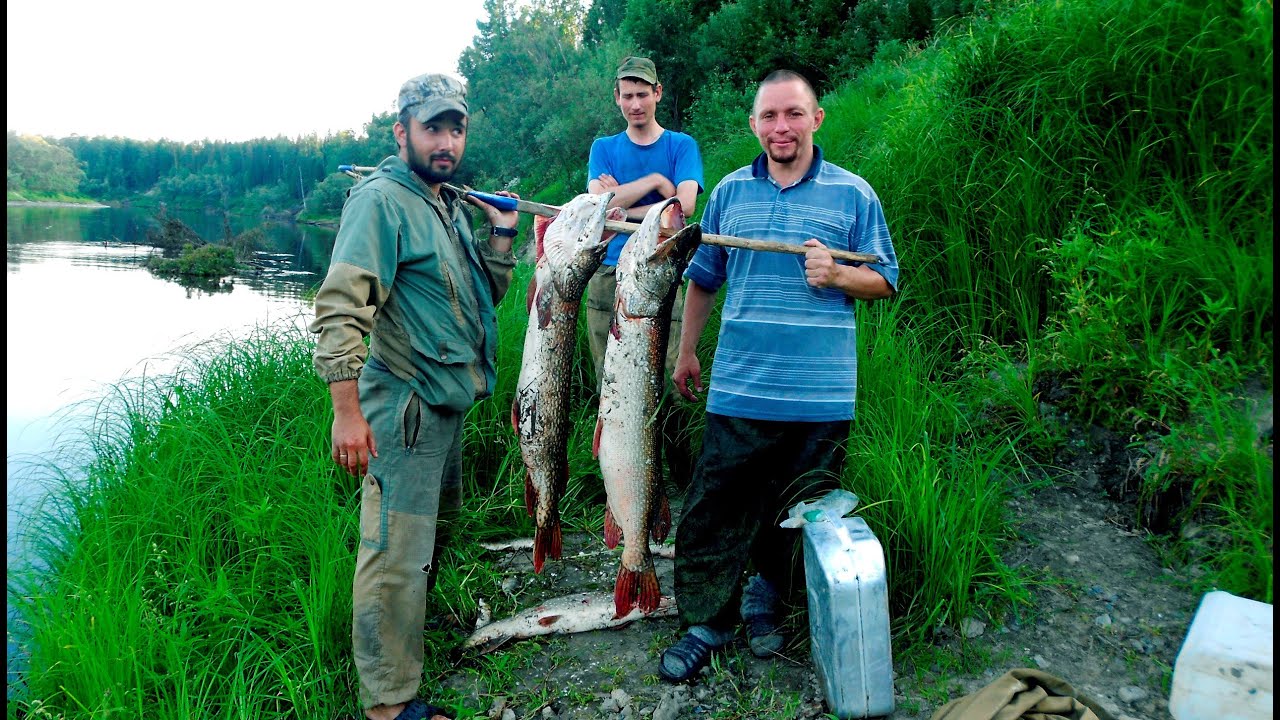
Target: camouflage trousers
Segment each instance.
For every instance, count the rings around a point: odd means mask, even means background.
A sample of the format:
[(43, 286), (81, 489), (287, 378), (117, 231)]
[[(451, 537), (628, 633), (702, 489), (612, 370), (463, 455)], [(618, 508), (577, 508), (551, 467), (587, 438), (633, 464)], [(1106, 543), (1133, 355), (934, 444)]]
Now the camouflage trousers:
[(675, 589), (682, 625), (708, 625), (724, 631), (737, 626), (744, 575), (750, 566), (774, 587), (783, 599), (794, 601), (804, 582), (799, 530), (778, 528), (788, 509), (801, 500), (811, 500), (838, 486), (851, 422), (785, 422), (752, 420), (707, 413), (701, 453), (686, 498), (676, 534)]
[(424, 630), (427, 594), (433, 582), (438, 524), (447, 525), (460, 506), (462, 413), (435, 410), (423, 403), (410, 387), (375, 361), (367, 364), (359, 380), (359, 400), (376, 442), (380, 457), (371, 458), (369, 472), (363, 479), (360, 515), (360, 540), (353, 583), (353, 648), (362, 708), (405, 702), (417, 696), (424, 665)]
[[(688, 485), (693, 463), (690, 439), (680, 430), (687, 422), (687, 414), (681, 410), (671, 377), (678, 359), (684, 300), (684, 290), (682, 286), (677, 292), (672, 311), (665, 361), (664, 393), (661, 412), (662, 432), (661, 450), (668, 469), (667, 477), (678, 491)], [(608, 338), (615, 311), (616, 289), (616, 265), (601, 268), (588, 282), (585, 308), (588, 331), (588, 338), (598, 390)]]

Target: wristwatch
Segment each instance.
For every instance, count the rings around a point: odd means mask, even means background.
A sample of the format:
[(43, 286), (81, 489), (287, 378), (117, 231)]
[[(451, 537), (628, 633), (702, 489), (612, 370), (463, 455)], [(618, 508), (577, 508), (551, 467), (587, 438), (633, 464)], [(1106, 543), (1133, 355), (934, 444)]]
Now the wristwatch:
[(510, 238), (515, 238), (518, 234), (518, 230), (515, 228), (508, 228), (496, 226), (492, 226), (491, 235)]

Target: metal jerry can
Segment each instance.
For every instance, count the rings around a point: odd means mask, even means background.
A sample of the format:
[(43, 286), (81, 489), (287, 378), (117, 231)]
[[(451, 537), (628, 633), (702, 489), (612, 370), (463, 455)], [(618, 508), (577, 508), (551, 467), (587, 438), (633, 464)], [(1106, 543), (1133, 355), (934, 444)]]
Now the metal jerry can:
[(803, 525), (803, 550), (809, 613), (812, 655), (829, 710), (843, 720), (888, 715), (895, 708), (891, 653), (886, 568), (882, 546), (861, 517), (854, 516), (833, 521), (811, 522)]

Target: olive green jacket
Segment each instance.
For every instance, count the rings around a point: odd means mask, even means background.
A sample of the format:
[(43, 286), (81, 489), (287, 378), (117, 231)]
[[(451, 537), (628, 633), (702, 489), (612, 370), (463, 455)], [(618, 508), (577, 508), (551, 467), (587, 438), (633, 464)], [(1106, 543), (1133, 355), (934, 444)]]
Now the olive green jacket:
[[(369, 354), (406, 382), (431, 406), (462, 412), (493, 392), (495, 382), (496, 324), (494, 306), (509, 287), (515, 260), (511, 251), (499, 254), (473, 236), (469, 217), (458, 194), (442, 188), (438, 199), (398, 156), (389, 157), (348, 192), (329, 268), (315, 299), (315, 318), (308, 328), (319, 335), (313, 361), (319, 376), (329, 383), (358, 378)], [(371, 337), (368, 349), (362, 340)]]

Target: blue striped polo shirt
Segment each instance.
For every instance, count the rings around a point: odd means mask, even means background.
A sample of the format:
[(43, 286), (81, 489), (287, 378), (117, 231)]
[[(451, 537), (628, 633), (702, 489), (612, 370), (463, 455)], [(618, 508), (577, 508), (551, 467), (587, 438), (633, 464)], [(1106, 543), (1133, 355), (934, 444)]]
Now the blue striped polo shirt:
[[(854, 300), (835, 288), (811, 288), (805, 280), (804, 255), (750, 250), (702, 244), (685, 272), (685, 277), (712, 293), (728, 282), (708, 393), (708, 412), (748, 419), (821, 422), (853, 419), (856, 391), (857, 358)], [(801, 244), (814, 237), (830, 248), (877, 254), (885, 262), (868, 265), (897, 289), (898, 264), (880, 202), (870, 185), (862, 178), (822, 159), (821, 149), (815, 146), (814, 160), (805, 177), (783, 189), (769, 176), (763, 152), (753, 163), (726, 176), (710, 194), (701, 222), (704, 232)]]

